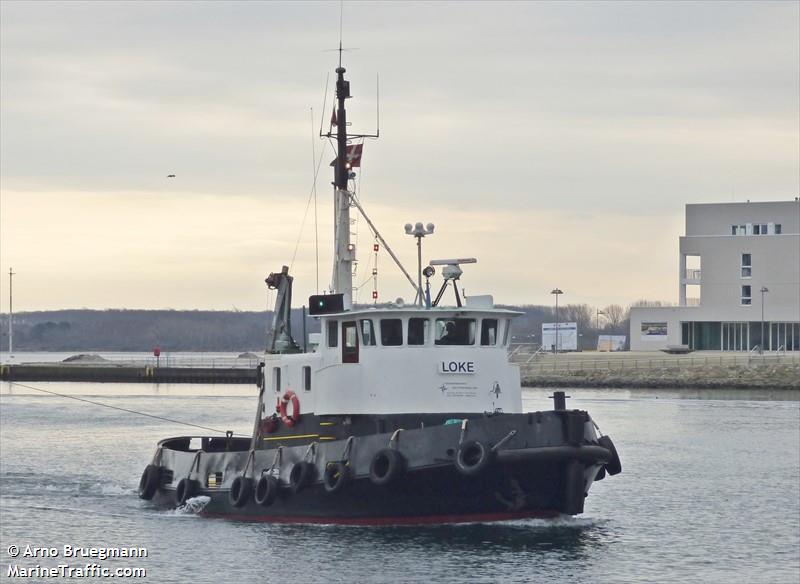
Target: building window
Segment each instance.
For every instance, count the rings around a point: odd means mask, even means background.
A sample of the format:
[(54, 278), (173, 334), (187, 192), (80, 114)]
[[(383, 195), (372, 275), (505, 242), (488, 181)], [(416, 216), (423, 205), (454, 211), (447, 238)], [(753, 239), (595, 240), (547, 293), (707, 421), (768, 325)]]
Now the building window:
[(752, 262), (750, 253), (743, 253), (741, 256), (741, 278), (750, 278), (752, 275)]
[(383, 346), (398, 346), (402, 345), (402, 319), (382, 319), (380, 322), (381, 342)]
[(759, 235), (761, 234), (760, 225), (758, 224), (754, 224), (753, 227), (753, 235)]
[(303, 381), (304, 391), (311, 391), (311, 366), (303, 366)]
[(376, 342), (372, 320), (368, 319), (363, 319), (360, 321), (361, 329), (362, 341), (363, 345), (368, 346), (375, 346)]
[(775, 224), (774, 229), (774, 233), (777, 234), (781, 234), (782, 232), (782, 225), (780, 224)]
[(338, 347), (338, 321), (333, 320), (327, 322), (328, 340), (328, 347)]
[(423, 345), (427, 343), (429, 321), (425, 318), (410, 318), (408, 328), (408, 345)]
[(749, 285), (742, 285), (741, 288), (741, 305), (745, 306), (746, 305), (752, 305), (751, 286)]

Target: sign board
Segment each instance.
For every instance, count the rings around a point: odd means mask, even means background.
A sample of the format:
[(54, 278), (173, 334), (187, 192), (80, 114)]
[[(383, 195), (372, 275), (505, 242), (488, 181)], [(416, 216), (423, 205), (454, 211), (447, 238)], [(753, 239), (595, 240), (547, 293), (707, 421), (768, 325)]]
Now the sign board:
[(607, 352), (618, 351), (624, 351), (627, 337), (623, 335), (600, 335), (598, 338), (597, 351), (603, 351)]
[(567, 322), (563, 323), (542, 323), (542, 346), (544, 350), (551, 351), (555, 348), (559, 351), (576, 351), (578, 339), (577, 323), (573, 322)]
[(644, 341), (659, 341), (663, 342), (667, 340), (668, 332), (668, 322), (641, 322), (641, 339)]
[(446, 360), (439, 362), (438, 371), (441, 374), (474, 374), (476, 370), (474, 361), (460, 360)]

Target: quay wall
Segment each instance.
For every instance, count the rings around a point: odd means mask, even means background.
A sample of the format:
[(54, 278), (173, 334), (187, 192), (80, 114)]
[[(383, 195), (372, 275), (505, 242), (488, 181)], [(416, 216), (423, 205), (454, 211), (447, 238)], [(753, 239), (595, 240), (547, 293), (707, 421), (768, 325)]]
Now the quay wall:
[(587, 369), (571, 370), (561, 369), (549, 371), (536, 370), (527, 372), (522, 369), (522, 385), (528, 387), (587, 387), (610, 388), (723, 389), (756, 389), (800, 391), (800, 363), (773, 363), (753, 366), (709, 364), (683, 368), (663, 367), (644, 369)]
[(142, 366), (102, 366), (55, 364), (27, 364), (23, 365), (0, 365), (0, 381), (62, 381), (85, 382), (128, 382), (157, 383), (230, 383), (239, 384), (256, 383), (257, 372), (255, 368), (166, 367)]

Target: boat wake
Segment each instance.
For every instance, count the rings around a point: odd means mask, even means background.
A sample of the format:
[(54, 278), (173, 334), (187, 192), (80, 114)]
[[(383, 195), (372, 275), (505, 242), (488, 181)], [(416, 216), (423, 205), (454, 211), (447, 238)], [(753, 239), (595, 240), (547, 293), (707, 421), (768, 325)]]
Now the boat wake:
[(201, 513), (211, 500), (210, 496), (197, 496), (187, 500), (183, 505), (181, 505), (174, 509), (163, 512), (165, 515), (182, 516), (195, 516)]

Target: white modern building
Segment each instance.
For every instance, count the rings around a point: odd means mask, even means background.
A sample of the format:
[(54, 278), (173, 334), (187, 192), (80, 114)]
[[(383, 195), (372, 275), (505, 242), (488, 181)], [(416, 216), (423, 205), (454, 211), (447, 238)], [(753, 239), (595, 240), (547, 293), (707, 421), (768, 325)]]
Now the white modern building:
[(681, 345), (698, 350), (746, 351), (758, 348), (767, 351), (800, 351), (800, 199), (782, 202), (692, 204), (686, 205), (685, 236), (679, 238), (679, 282), (678, 307), (636, 307), (631, 309), (631, 350), (652, 350)]

